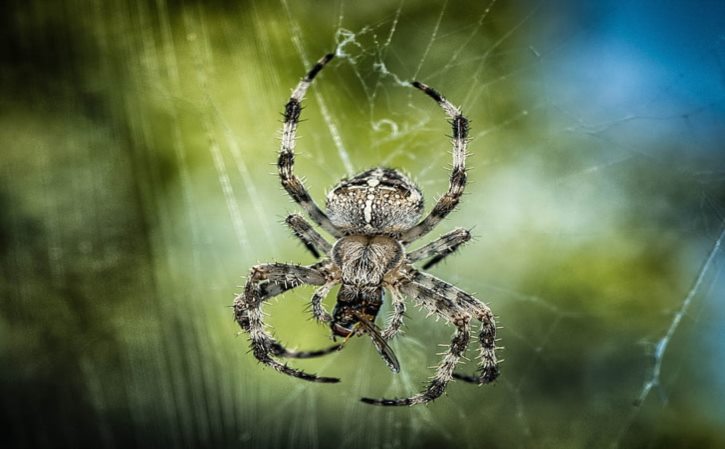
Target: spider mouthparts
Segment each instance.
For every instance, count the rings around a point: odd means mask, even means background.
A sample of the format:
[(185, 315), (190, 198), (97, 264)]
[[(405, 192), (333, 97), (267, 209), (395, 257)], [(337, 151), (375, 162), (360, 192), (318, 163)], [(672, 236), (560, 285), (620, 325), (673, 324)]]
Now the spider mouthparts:
[(344, 327), (336, 323), (335, 322), (332, 326), (333, 334), (344, 338), (348, 337), (353, 333), (353, 329), (351, 328)]

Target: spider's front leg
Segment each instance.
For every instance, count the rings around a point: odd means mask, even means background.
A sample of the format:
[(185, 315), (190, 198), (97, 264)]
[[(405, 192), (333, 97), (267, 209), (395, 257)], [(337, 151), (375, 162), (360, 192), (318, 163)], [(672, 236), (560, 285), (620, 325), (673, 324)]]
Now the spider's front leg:
[(453, 337), (449, 348), (438, 366), (435, 374), (425, 390), (415, 396), (399, 399), (383, 399), (361, 398), (363, 402), (374, 405), (393, 406), (409, 406), (427, 403), (439, 397), (445, 390), (447, 385), (453, 377), (455, 367), (464, 353), (469, 342), (470, 336), (469, 324), (471, 317), (465, 309), (454, 302), (442, 297), (431, 290), (408, 280), (401, 283), (399, 291), (413, 299), (420, 305), (449, 322), (455, 325), (457, 329)]
[[(470, 338), (469, 323), (470, 317), (464, 314), (460, 314), (450, 320), (455, 325), (457, 329), (453, 337), (449, 348), (438, 366), (435, 374), (426, 389), (422, 392), (412, 397), (399, 399), (384, 399), (362, 398), (361, 401), (370, 404), (388, 406), (409, 406), (427, 403), (441, 396), (450, 380), (452, 379), (455, 367), (465, 351)], [(436, 312), (446, 316), (446, 312), (436, 307)]]
[[(430, 275), (413, 270), (407, 280), (400, 285), (400, 291), (431, 312), (446, 319), (458, 328), (450, 347), (437, 369), (433, 379), (425, 390), (417, 395), (402, 399), (378, 399), (362, 398), (363, 402), (377, 405), (394, 406), (423, 404), (432, 401), (443, 393), (449, 381), (453, 378), (480, 384), (492, 382), (499, 374), (495, 351), (495, 340), (496, 326), (490, 309), (472, 296), (449, 284)], [(469, 322), (472, 317), (479, 319), (482, 324), (479, 336), (480, 348), (480, 372), (474, 376), (454, 373), (455, 367), (465, 350), (469, 340)]]
[(310, 381), (330, 383), (339, 382), (338, 378), (322, 377), (289, 367), (275, 360), (273, 356), (301, 358), (313, 357), (330, 353), (338, 349), (339, 345), (318, 351), (300, 352), (289, 351), (276, 341), (265, 329), (261, 307), (264, 301), (287, 290), (302, 284), (319, 285), (325, 286), (328, 282), (323, 273), (312, 267), (307, 267), (275, 263), (259, 265), (252, 268), (243, 292), (235, 298), (233, 307), (235, 319), (242, 329), (249, 334), (253, 355), (261, 362), (284, 374)]
[(413, 275), (412, 284), (433, 292), (443, 300), (451, 302), (464, 309), (471, 315), (477, 318), (481, 324), (479, 335), (479, 366), (477, 375), (453, 373), (456, 379), (478, 384), (492, 383), (500, 374), (496, 353), (496, 324), (494, 316), (490, 308), (466, 292), (429, 274), (417, 272)]
[[(406, 258), (408, 263), (414, 263), (428, 258), (432, 258), (422, 266), (424, 269), (435, 265), (454, 252), (463, 244), (467, 242), (471, 239), (471, 235), (468, 230), (461, 228), (457, 228), (424, 246), (407, 254)], [(391, 286), (389, 289), (392, 296), (393, 314), (388, 324), (381, 334), (386, 340), (391, 338), (397, 334), (403, 323), (404, 314), (406, 309), (403, 297), (397, 287)]]

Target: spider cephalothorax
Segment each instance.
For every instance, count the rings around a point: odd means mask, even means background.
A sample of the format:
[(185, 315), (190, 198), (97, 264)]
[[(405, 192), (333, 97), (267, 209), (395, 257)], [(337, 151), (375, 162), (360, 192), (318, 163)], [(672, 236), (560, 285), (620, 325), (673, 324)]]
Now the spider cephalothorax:
[(361, 316), (373, 323), (382, 304), (384, 276), (399, 267), (402, 261), (404, 252), (402, 245), (392, 238), (382, 235), (353, 235), (343, 237), (336, 242), (332, 250), (332, 259), (339, 271), (339, 278), (342, 285), (337, 296), (337, 304), (333, 314), (332, 328), (335, 334), (345, 337), (351, 330), (351, 326), (355, 325)]
[[(249, 335), (254, 356), (261, 362), (285, 374), (315, 382), (339, 382), (338, 378), (322, 377), (289, 367), (275, 358), (308, 358), (328, 354), (341, 348), (340, 344), (322, 350), (302, 352), (287, 350), (268, 333), (262, 319), (261, 305), (268, 299), (303, 284), (318, 286), (311, 300), (313, 317), (329, 325), (333, 336), (347, 339), (355, 335), (367, 334), (390, 369), (397, 373), (400, 368), (397, 358), (387, 343), (401, 328), (405, 310), (404, 296), (457, 328), (452, 341), (427, 388), (419, 394), (403, 399), (361, 399), (367, 403), (381, 405), (413, 405), (428, 402), (440, 396), (452, 378), (480, 384), (492, 382), (499, 373), (495, 350), (496, 325), (490, 309), (472, 296), (452, 285), (416, 269), (413, 264), (426, 259), (423, 270), (437, 263), (470, 239), (470, 232), (459, 228), (414, 251), (408, 251), (407, 246), (430, 231), (456, 207), (463, 192), (466, 181), (465, 159), (468, 134), (468, 121), (459, 110), (433, 89), (416, 81), (410, 83), (435, 100), (450, 118), (453, 132), (453, 167), (448, 191), (441, 197), (427, 216), (421, 220), (423, 209), (423, 194), (406, 176), (394, 169), (374, 168), (342, 181), (327, 194), (327, 215), (317, 206), (293, 171), (295, 135), (301, 111), (301, 101), (314, 78), (333, 57), (331, 53), (322, 58), (298, 84), (286, 106), (278, 170), (283, 187), (320, 227), (337, 239), (332, 246), (299, 215), (290, 215), (286, 222), (311, 253), (322, 261), (310, 266), (273, 263), (254, 266), (243, 291), (234, 301), (235, 320)], [(454, 369), (469, 343), (471, 320), (480, 321), (479, 342), (479, 372), (474, 375), (457, 374)], [(385, 290), (390, 291), (394, 313), (384, 329), (378, 328), (375, 321), (382, 304)], [(329, 314), (321, 303), (335, 284), (341, 284), (333, 313)]]

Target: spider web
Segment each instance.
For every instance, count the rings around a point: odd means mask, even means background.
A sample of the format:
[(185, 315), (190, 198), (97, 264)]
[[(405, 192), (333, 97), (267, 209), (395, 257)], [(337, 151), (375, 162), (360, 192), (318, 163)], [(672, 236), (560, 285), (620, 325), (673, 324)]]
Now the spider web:
[[(4, 412), (18, 442), (30, 445), (314, 447), (626, 447), (721, 446), (724, 341), (725, 336), (722, 269), (723, 215), (724, 60), (722, 7), (710, 2), (697, 9), (684, 2), (584, 5), (494, 0), (487, 2), (305, 2), (182, 3), (93, 2), (90, 14), (77, 14), (85, 6), (70, 0), (57, 10), (40, 8), (10, 29), (26, 39), (19, 49), (31, 54), (47, 46), (65, 56), (53, 83), (38, 75), (27, 82), (46, 87), (62, 108), (35, 93), (28, 110), (4, 88), (6, 102), (18, 114), (2, 117), (0, 135), (15, 143), (4, 157), (1, 201), (10, 213), (3, 222), (4, 268), (9, 280), (0, 331), (7, 337), (2, 354), (6, 366), (18, 366), (3, 376)], [(378, 164), (403, 169), (415, 178), (430, 205), (447, 187), (450, 163), (449, 127), (440, 108), (408, 84), (414, 78), (434, 87), (462, 109), (472, 122), (469, 186), (460, 207), (420, 245), (458, 226), (472, 228), (475, 239), (431, 273), (484, 299), (499, 317), (503, 376), (494, 385), (481, 388), (453, 381), (444, 396), (425, 408), (376, 408), (358, 402), (359, 397), (403, 397), (422, 389), (453, 331), (410, 305), (404, 335), (392, 344), (404, 368), (391, 374), (366, 338), (353, 339), (344, 351), (321, 359), (292, 361), (291, 366), (344, 379), (339, 385), (316, 385), (290, 379), (255, 364), (227, 309), (246, 269), (260, 262), (312, 263), (312, 257), (290, 237), (281, 220), (299, 208), (287, 201), (273, 174), (280, 111), (292, 87), (317, 58), (333, 49), (336, 56), (309, 90), (300, 127), (296, 168), (319, 203), (335, 181)], [(265, 307), (273, 333), (292, 348), (320, 348), (329, 345), (329, 332), (309, 320), (305, 306), (313, 290), (301, 286)], [(474, 351), (461, 370), (475, 369)]]

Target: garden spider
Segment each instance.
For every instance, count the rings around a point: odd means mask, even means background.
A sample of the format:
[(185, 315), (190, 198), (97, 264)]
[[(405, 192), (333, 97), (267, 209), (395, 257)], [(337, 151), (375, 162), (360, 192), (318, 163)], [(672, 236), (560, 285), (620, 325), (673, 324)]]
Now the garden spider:
[[(261, 362), (282, 373), (313, 382), (339, 382), (338, 378), (322, 377), (289, 367), (276, 358), (306, 358), (324, 355), (340, 349), (342, 344), (310, 353), (287, 350), (266, 331), (261, 306), (266, 300), (303, 284), (318, 286), (311, 299), (311, 309), (315, 319), (330, 326), (333, 335), (348, 339), (354, 335), (367, 334), (391, 370), (398, 372), (400, 368), (397, 358), (386, 342), (397, 334), (402, 325), (405, 309), (404, 296), (457, 327), (451, 342), (426, 389), (410, 398), (396, 399), (361, 398), (364, 403), (392, 406), (428, 403), (441, 395), (452, 378), (480, 384), (492, 382), (499, 374), (495, 350), (496, 325), (491, 310), (472, 296), (452, 285), (414, 268), (412, 263), (429, 259), (423, 268), (428, 268), (444, 258), (470, 239), (470, 232), (459, 228), (416, 250), (408, 251), (407, 246), (428, 233), (457, 206), (466, 184), (465, 158), (468, 135), (468, 121), (459, 110), (432, 88), (416, 81), (411, 84), (436, 101), (451, 120), (453, 136), (453, 166), (448, 190), (422, 221), (423, 197), (419, 189), (401, 172), (387, 168), (375, 168), (341, 181), (327, 195), (327, 214), (318, 207), (293, 171), (295, 138), (303, 97), (315, 77), (335, 55), (329, 54), (319, 60), (295, 88), (285, 108), (278, 170), (283, 188), (308, 214), (312, 220), (337, 240), (331, 245), (299, 214), (290, 215), (285, 222), (315, 257), (324, 256), (321, 262), (308, 266), (276, 263), (256, 265), (252, 268), (243, 292), (236, 297), (233, 305), (235, 320), (249, 336), (253, 355)], [(453, 372), (469, 342), (470, 326), (473, 319), (481, 323), (479, 336), (480, 354), (479, 370), (474, 376)], [(374, 322), (382, 304), (384, 288), (389, 291), (392, 299), (393, 314), (385, 329), (379, 329)], [(322, 301), (336, 283), (341, 285), (332, 315), (323, 308)]]

